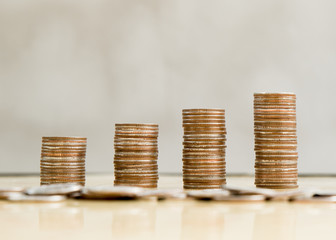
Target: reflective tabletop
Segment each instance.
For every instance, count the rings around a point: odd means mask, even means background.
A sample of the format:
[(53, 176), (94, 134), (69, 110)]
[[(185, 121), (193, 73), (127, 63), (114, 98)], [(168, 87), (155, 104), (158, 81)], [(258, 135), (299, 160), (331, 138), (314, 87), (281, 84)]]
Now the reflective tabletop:
[[(17, 203), (0, 200), (0, 215), (1, 239), (132, 239), (243, 239), (247, 240), (266, 239), (321, 239), (333, 239), (336, 235), (336, 204), (324, 203), (298, 203), (276, 202), (240, 203), (231, 203), (189, 200), (165, 200), (161, 201), (151, 200), (104, 201), (98, 200), (69, 200), (59, 203)], [(326, 177), (300, 177), (300, 187), (312, 187), (322, 189), (336, 190), (336, 178)], [(0, 187), (9, 186), (39, 186), (39, 176), (11, 177), (13, 176), (0, 177)], [(179, 176), (160, 176), (159, 188), (182, 188), (182, 178)], [(87, 175), (87, 186), (113, 184), (113, 175)], [(253, 186), (253, 177), (228, 177), (228, 183), (237, 186)]]

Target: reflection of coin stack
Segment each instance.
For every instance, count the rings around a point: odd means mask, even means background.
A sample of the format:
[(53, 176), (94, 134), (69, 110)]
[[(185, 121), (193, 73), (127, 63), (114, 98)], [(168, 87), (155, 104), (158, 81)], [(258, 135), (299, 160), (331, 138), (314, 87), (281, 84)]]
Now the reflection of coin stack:
[(157, 140), (158, 136), (158, 124), (116, 124), (115, 127), (115, 141), (114, 139), (115, 149), (114, 165), (115, 171), (115, 185), (124, 185), (151, 188), (156, 188), (158, 179), (158, 164), (157, 166), (158, 150)]
[(183, 144), (183, 173), (184, 189), (203, 189), (220, 188), (222, 184), (226, 184), (225, 171), (225, 152), (226, 144), (225, 111), (222, 109), (185, 109), (183, 112), (184, 139)]
[(296, 123), (296, 96), (292, 93), (254, 93), (254, 121), (255, 143), (255, 152), (256, 156), (255, 165), (255, 183), (257, 187), (280, 189), (297, 188), (297, 161), (298, 157), (297, 148)]
[(66, 183), (77, 183), (85, 185), (85, 165), (86, 149), (87, 139), (83, 137), (42, 137), (42, 146), (40, 167), (41, 169), (41, 176), (40, 174), (41, 185), (47, 184)]

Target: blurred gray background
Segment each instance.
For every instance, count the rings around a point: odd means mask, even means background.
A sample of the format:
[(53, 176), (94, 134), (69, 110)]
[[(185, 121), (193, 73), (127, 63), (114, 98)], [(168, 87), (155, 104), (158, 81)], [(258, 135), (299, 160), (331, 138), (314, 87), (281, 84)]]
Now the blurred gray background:
[(299, 147), (299, 173), (336, 173), (336, 14), (336, 2), (332, 0), (283, 0), (279, 1), (259, 0), (215, 0), (206, 1), (184, 0), (56, 0), (33, 0), (29, 1), (9, 0), (0, 0), (0, 107), (1, 111), (0, 130), (0, 172), (5, 173), (39, 172), (41, 137), (55, 135), (59, 136), (76, 135), (88, 137), (87, 172), (113, 172), (113, 148), (114, 124), (129, 122), (160, 123), (159, 150), (159, 172), (181, 173), (182, 164), (182, 119), (181, 112), (183, 108), (225, 108), (227, 121), (227, 173), (253, 173), (254, 158), (253, 143), (253, 93), (263, 91), (271, 92), (288, 91), (297, 93), (297, 108)]

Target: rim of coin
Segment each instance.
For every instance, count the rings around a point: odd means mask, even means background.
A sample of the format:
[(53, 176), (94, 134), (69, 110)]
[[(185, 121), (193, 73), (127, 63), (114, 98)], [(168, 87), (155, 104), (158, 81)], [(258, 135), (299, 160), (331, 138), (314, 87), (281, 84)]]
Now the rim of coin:
[(259, 152), (255, 153), (257, 157), (297, 157), (299, 156), (297, 151), (268, 151), (266, 152)]
[(214, 189), (220, 189), (220, 185), (211, 185), (197, 186), (193, 186), (185, 185), (182, 187), (186, 190), (199, 190)]
[(215, 180), (211, 181), (191, 181), (186, 179), (183, 181), (184, 185), (193, 186), (197, 187), (198, 186), (206, 186), (204, 185), (212, 186), (216, 186), (226, 184), (226, 179), (219, 180), (213, 181)]
[(212, 180), (213, 179), (217, 177), (218, 179), (222, 179), (225, 178), (226, 173), (225, 169), (223, 172), (223, 170), (221, 171), (213, 172), (207, 171), (209, 172), (183, 172), (184, 177), (182, 178), (187, 179), (193, 180), (194, 179), (203, 178), (208, 179), (210, 176)]
[(202, 180), (206, 181), (207, 180), (214, 180), (212, 181), (219, 180), (224, 180), (225, 178), (225, 174), (221, 174), (223, 175), (193, 175), (183, 176), (183, 179), (186, 180), (194, 180), (192, 181)]
[(226, 163), (224, 162), (219, 162), (221, 163), (211, 164), (206, 164), (190, 163), (183, 163), (183, 169), (203, 169), (201, 168), (207, 169), (216, 168), (225, 169), (225, 167)]
[(66, 154), (62, 153), (49, 153), (47, 154), (43, 153), (42, 152), (41, 157), (76, 157), (74, 158), (81, 157), (86, 157), (86, 154), (76, 154), (64, 153)]
[(296, 96), (296, 94), (292, 92), (256, 92), (255, 91), (254, 96), (267, 96), (274, 95), (279, 96), (277, 95), (281, 96), (285, 96), (287, 95), (292, 96)]
[(202, 112), (209, 113), (216, 112), (225, 113), (225, 109), (221, 108), (191, 108), (189, 109), (184, 109), (183, 108), (182, 113), (186, 114), (191, 113), (195, 113)]
[(211, 155), (212, 156), (206, 155), (208, 156), (187, 156), (182, 158), (183, 161), (190, 162), (194, 161), (195, 162), (204, 162), (202, 163), (210, 162), (208, 163), (214, 162), (218, 162), (225, 161), (225, 156)]
[(158, 145), (145, 145), (141, 146), (137, 145), (116, 145), (114, 146), (116, 150), (122, 150), (120, 151), (127, 150), (140, 150), (153, 151), (157, 151), (158, 149)]
[(136, 179), (140, 180), (144, 178), (149, 179), (159, 179), (159, 177), (158, 173), (154, 172), (156, 173), (125, 173), (116, 172), (115, 175), (115, 179)]
[(52, 160), (47, 161), (41, 160), (40, 163), (41, 164), (50, 166), (51, 165), (47, 163), (49, 163), (54, 164), (52, 163), (56, 163), (66, 166), (69, 164), (67, 163), (73, 163), (71, 164), (76, 165), (83, 166), (84, 165), (84, 161), (80, 160), (76, 161), (67, 161), (59, 160), (55, 161), (55, 160), (50, 161)]
[(77, 168), (79, 169), (75, 168), (76, 169), (72, 168), (65, 171), (64, 169), (60, 169), (54, 168), (55, 169), (51, 168), (48, 168), (40, 167), (41, 171), (46, 172), (51, 172), (49, 173), (55, 172), (55, 173), (59, 172), (61, 173), (68, 172), (66, 173), (73, 172), (79, 172), (77, 173), (85, 172), (85, 168)]
[(77, 148), (86, 148), (87, 144), (86, 142), (69, 142), (53, 141), (55, 142), (47, 141), (43, 141), (42, 144), (42, 148)]
[(115, 127), (133, 127), (140, 128), (138, 127), (143, 128), (158, 128), (159, 126), (159, 124), (153, 123), (117, 123), (116, 122)]
[(54, 142), (42, 142), (42, 148), (80, 148), (85, 149), (87, 145), (87, 143), (85, 142), (64, 142), (56, 141)]
[(115, 162), (117, 160), (121, 161), (120, 160), (127, 162), (125, 161), (140, 161), (138, 162), (145, 161), (157, 161), (158, 157), (159, 156), (136, 156), (138, 155), (130, 156), (121, 156), (115, 155), (114, 158)]
[(158, 181), (158, 179), (140, 179), (124, 178), (115, 178), (114, 181), (114, 185), (119, 184), (128, 184), (132, 185), (136, 184), (149, 185), (157, 185)]
[(151, 174), (151, 176), (143, 174), (132, 174), (134, 175), (128, 174), (121, 174), (120, 173), (113, 175), (115, 176), (115, 180), (131, 180), (144, 181), (157, 180), (159, 179), (159, 175), (157, 174)]
[(57, 162), (41, 161), (40, 162), (40, 166), (51, 167), (70, 167), (68, 168), (75, 167), (83, 167), (85, 166), (85, 162), (84, 161), (72, 162), (68, 161), (64, 162), (55, 161)]
[(61, 160), (62, 162), (62, 160), (66, 162), (71, 162), (73, 160), (77, 162), (80, 161), (85, 161), (86, 157), (85, 156), (81, 156), (67, 157), (56, 157), (42, 156), (43, 161), (47, 161), (51, 160), (52, 161), (56, 161), (56, 162)]
[(115, 133), (115, 138), (122, 137), (129, 137), (141, 139), (146, 138), (157, 139), (158, 135), (149, 134), (143, 133), (133, 133), (125, 134)]
[(157, 169), (152, 170), (150, 169), (146, 170), (134, 169), (124, 169), (120, 170), (118, 169), (114, 169), (114, 171), (115, 175), (124, 174), (135, 174), (139, 175), (146, 174), (158, 174), (158, 173)]
[(219, 145), (205, 144), (185, 144), (184, 142), (183, 146), (184, 144), (184, 149), (188, 150), (191, 149), (191, 150), (194, 149), (225, 149), (227, 146), (224, 144)]
[(84, 180), (78, 181), (40, 181), (41, 186), (48, 185), (59, 184), (74, 183), (79, 184), (83, 186), (85, 186), (85, 178)]
[(149, 166), (149, 165), (153, 166), (157, 166), (157, 161), (155, 160), (114, 160), (114, 164), (122, 166), (120, 165), (140, 165), (144, 164)]
[(275, 110), (269, 109), (254, 109), (254, 114), (253, 112), (254, 117), (262, 116), (267, 117), (277, 117), (281, 118), (292, 117), (296, 117), (296, 110), (284, 110), (286, 111), (279, 109)]
[(159, 128), (120, 128), (116, 127), (115, 129), (115, 133), (123, 133), (127, 134), (132, 133), (138, 133), (142, 134), (143, 133), (157, 135), (159, 132)]
[(260, 167), (265, 166), (265, 167), (280, 166), (291, 166), (295, 165), (296, 168), (298, 163), (296, 162), (298, 161), (294, 161), (294, 163), (289, 163), (284, 161), (284, 163), (274, 162), (272, 163), (268, 162), (264, 163), (266, 162), (260, 162), (257, 160), (256, 159), (255, 166), (262, 166)]
[(225, 134), (193, 134), (195, 135), (190, 134), (188, 135), (184, 135), (183, 137), (184, 141), (225, 141), (226, 139), (226, 138)]
[(261, 164), (255, 164), (255, 168), (276, 168), (274, 169), (281, 168), (297, 168), (297, 164), (272, 164), (274, 165), (268, 164), (269, 165)]
[(278, 178), (285, 178), (289, 176), (294, 177), (298, 177), (298, 173), (296, 172), (276, 172), (267, 171), (263, 172), (256, 172), (255, 174), (256, 178), (260, 178), (264, 177), (267, 178), (271, 177)]
[(183, 127), (183, 131), (194, 131), (196, 132), (201, 131), (199, 132), (206, 131), (226, 131), (226, 127), (225, 125), (213, 126), (202, 126), (204, 125), (199, 126), (195, 125), (197, 126), (185, 126)]
[(296, 99), (280, 98), (260, 98), (256, 97), (253, 102), (255, 104), (264, 104), (281, 105), (285, 104), (294, 105), (296, 104)]
[(117, 169), (117, 168), (130, 169), (136, 168), (137, 169), (157, 169), (158, 167), (158, 165), (156, 164), (124, 164), (120, 163), (122, 164), (115, 164), (114, 168)]
[(257, 108), (255, 109), (254, 110), (254, 114), (269, 114), (286, 115), (284, 116), (289, 115), (296, 115), (296, 109), (290, 109), (292, 110), (284, 109), (263, 109)]
[(61, 181), (66, 180), (66, 182), (68, 182), (83, 181), (85, 178), (85, 176), (79, 176), (63, 175), (57, 176), (43, 175), (45, 176), (40, 176), (40, 180), (43, 181), (48, 181), (63, 180)]
[(125, 137), (117, 136), (119, 137), (115, 137), (114, 140), (115, 144), (117, 142), (131, 142), (147, 144), (156, 144), (157, 142), (157, 138), (141, 138), (141, 141), (139, 141), (140, 138), (129, 137)]
[(295, 185), (291, 186), (286, 185), (280, 186), (271, 186), (259, 185), (255, 185), (260, 188), (276, 189), (296, 189), (300, 186), (297, 185), (293, 186)]
[(222, 180), (220, 181), (215, 181), (217, 182), (211, 181), (196, 182), (190, 181), (183, 181), (183, 185), (186, 186), (193, 187), (198, 188), (196, 187), (212, 186), (216, 187), (221, 186), (226, 184), (226, 180)]

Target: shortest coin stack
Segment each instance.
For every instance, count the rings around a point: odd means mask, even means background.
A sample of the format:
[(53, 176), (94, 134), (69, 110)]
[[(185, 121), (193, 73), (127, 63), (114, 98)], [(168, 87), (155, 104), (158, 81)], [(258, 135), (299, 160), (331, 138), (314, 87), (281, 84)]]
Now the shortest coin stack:
[(87, 140), (85, 137), (43, 137), (42, 140), (41, 161), (40, 164), (41, 172), (40, 177), (41, 185), (49, 184), (70, 183), (77, 183), (85, 186), (85, 163)]
[(115, 124), (115, 135), (114, 144), (115, 148), (114, 167), (115, 180), (113, 184), (118, 185), (133, 186), (149, 188), (156, 188), (158, 180), (158, 167), (157, 163), (158, 153), (158, 146), (157, 142), (158, 134), (158, 124)]

